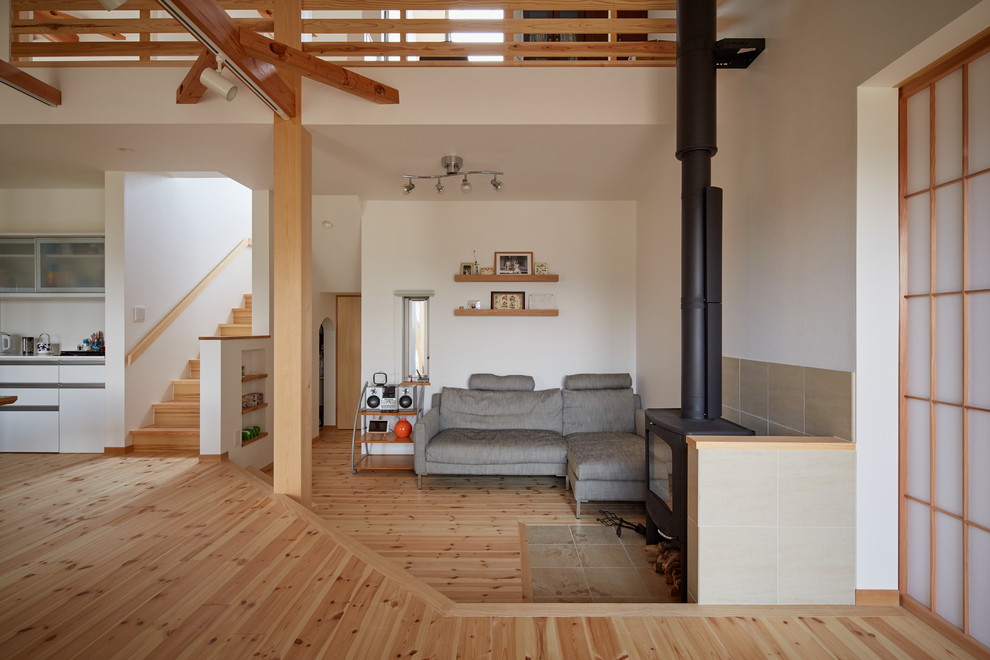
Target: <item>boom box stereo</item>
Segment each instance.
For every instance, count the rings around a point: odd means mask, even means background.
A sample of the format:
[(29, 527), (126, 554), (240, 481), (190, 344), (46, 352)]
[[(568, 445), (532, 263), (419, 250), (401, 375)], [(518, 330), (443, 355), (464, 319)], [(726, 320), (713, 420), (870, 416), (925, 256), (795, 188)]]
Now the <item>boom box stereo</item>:
[(396, 395), (397, 385), (386, 385), (367, 387), (365, 405), (367, 409), (386, 411), (394, 411), (398, 410)]

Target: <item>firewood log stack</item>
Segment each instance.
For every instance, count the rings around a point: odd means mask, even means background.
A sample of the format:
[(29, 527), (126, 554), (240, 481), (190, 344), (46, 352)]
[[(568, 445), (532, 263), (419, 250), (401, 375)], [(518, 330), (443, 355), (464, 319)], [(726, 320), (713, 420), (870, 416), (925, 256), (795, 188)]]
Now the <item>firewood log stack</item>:
[(664, 575), (667, 583), (670, 587), (670, 595), (678, 598), (681, 594), (682, 584), (682, 571), (681, 552), (677, 545), (669, 541), (663, 541), (657, 545), (646, 545), (647, 560), (653, 564), (655, 572)]

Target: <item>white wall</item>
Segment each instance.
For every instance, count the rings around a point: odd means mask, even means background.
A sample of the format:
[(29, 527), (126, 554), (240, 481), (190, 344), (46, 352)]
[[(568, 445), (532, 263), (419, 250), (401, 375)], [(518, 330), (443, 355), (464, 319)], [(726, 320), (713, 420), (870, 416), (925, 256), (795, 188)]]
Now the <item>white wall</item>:
[[(249, 190), (227, 179), (179, 179), (152, 174), (129, 173), (125, 175), (124, 241), (125, 269), (123, 309), (117, 310), (124, 318), (125, 336), (122, 343), (129, 351), (243, 239), (250, 236), (252, 197)], [(170, 381), (184, 376), (187, 359), (198, 357), (198, 336), (215, 335), (218, 323), (229, 322), (230, 308), (240, 306), (243, 294), (251, 291), (251, 250), (245, 250), (153, 345), (126, 372), (126, 409), (125, 428), (129, 430), (151, 423), (150, 403), (170, 399)], [(135, 306), (146, 307), (146, 322), (134, 323), (132, 311)], [(108, 343), (121, 341), (117, 338), (108, 337)]]
[(855, 370), (855, 290), (856, 86), (933, 31), (974, 4), (973, 0), (929, 2), (896, 0), (819, 2), (811, 0), (767, 4), (766, 0), (738, 0), (725, 6), (720, 18), (726, 25), (724, 37), (766, 37), (768, 50), (746, 71), (724, 71), (719, 74), (719, 153), (714, 160), (713, 184), (725, 187), (725, 353), (735, 357), (847, 371)]
[(0, 189), (0, 233), (21, 233), (34, 234), (57, 233), (91, 233), (102, 234), (104, 230), (104, 192), (102, 188), (92, 189)]
[(638, 377), (636, 387), (645, 408), (680, 408), (680, 342), (681, 318), (680, 305), (681, 255), (680, 228), (681, 224), (679, 163), (674, 156), (674, 143), (672, 135), (670, 140), (656, 146), (670, 155), (662, 172), (657, 172), (652, 187), (637, 201), (637, 250), (636, 254), (637, 312), (636, 352)]
[[(401, 299), (392, 294), (396, 290), (436, 290), (430, 304), (430, 374), (434, 392), (445, 386), (464, 387), (471, 372), (532, 374), (538, 388), (560, 387), (563, 375), (582, 372), (630, 372), (635, 379), (636, 279), (635, 205), (631, 202), (368, 202), (364, 213), (362, 252), (362, 376), (368, 380), (375, 371), (388, 372), (391, 383), (400, 380)], [(492, 265), (494, 251), (533, 251), (535, 261), (548, 263), (550, 272), (560, 274), (559, 283), (454, 283), (460, 262), (473, 261), (475, 250), (480, 266)], [(487, 308), (492, 290), (555, 293), (559, 317), (454, 317), (453, 309), (479, 298)]]

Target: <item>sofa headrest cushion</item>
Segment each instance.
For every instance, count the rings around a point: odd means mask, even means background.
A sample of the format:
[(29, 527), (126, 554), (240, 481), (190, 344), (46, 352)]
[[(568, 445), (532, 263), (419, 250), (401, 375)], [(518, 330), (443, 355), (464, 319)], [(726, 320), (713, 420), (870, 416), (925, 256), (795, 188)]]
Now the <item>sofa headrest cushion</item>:
[(514, 375), (500, 376), (488, 373), (477, 373), (470, 375), (468, 383), (468, 388), (472, 390), (495, 391), (535, 391), (535, 381), (532, 376), (524, 375)]
[(631, 376), (627, 373), (617, 373), (613, 374), (578, 374), (565, 376), (563, 385), (564, 389), (575, 390), (608, 389), (627, 389), (632, 387), (632, 381)]

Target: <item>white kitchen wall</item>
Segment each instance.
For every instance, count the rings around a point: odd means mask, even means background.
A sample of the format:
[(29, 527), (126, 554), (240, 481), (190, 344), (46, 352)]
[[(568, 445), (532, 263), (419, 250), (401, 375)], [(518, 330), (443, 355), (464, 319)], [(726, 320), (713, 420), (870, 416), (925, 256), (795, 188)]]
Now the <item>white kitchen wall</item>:
[[(435, 290), (430, 306), (430, 356), (432, 392), (446, 386), (465, 387), (470, 373), (532, 374), (538, 389), (560, 387), (563, 375), (584, 372), (630, 372), (635, 379), (636, 281), (635, 203), (626, 202), (411, 202), (368, 202), (364, 212), (362, 251), (362, 376), (368, 380), (375, 371), (388, 372), (391, 382), (400, 379), (401, 305), (394, 290)], [(480, 266), (492, 266), (494, 251), (533, 251), (535, 261), (548, 263), (550, 272), (560, 275), (559, 283), (454, 283), (460, 262), (473, 262), (475, 252)], [(453, 310), (479, 298), (487, 308), (492, 290), (555, 294), (559, 317), (454, 317)]]
[[(182, 179), (146, 173), (127, 173), (125, 177), (124, 244), (125, 276), (122, 314), (125, 320), (124, 348), (130, 350), (243, 239), (251, 236), (252, 192), (229, 179)], [(243, 294), (251, 292), (251, 252), (249, 248), (241, 254), (137, 361), (126, 369), (126, 402), (125, 431), (151, 423), (150, 403), (171, 398), (170, 381), (184, 376), (187, 359), (198, 357), (198, 336), (215, 335), (218, 323), (229, 322), (230, 309), (240, 305)], [(146, 307), (146, 321), (141, 323), (133, 321), (134, 306)]]

